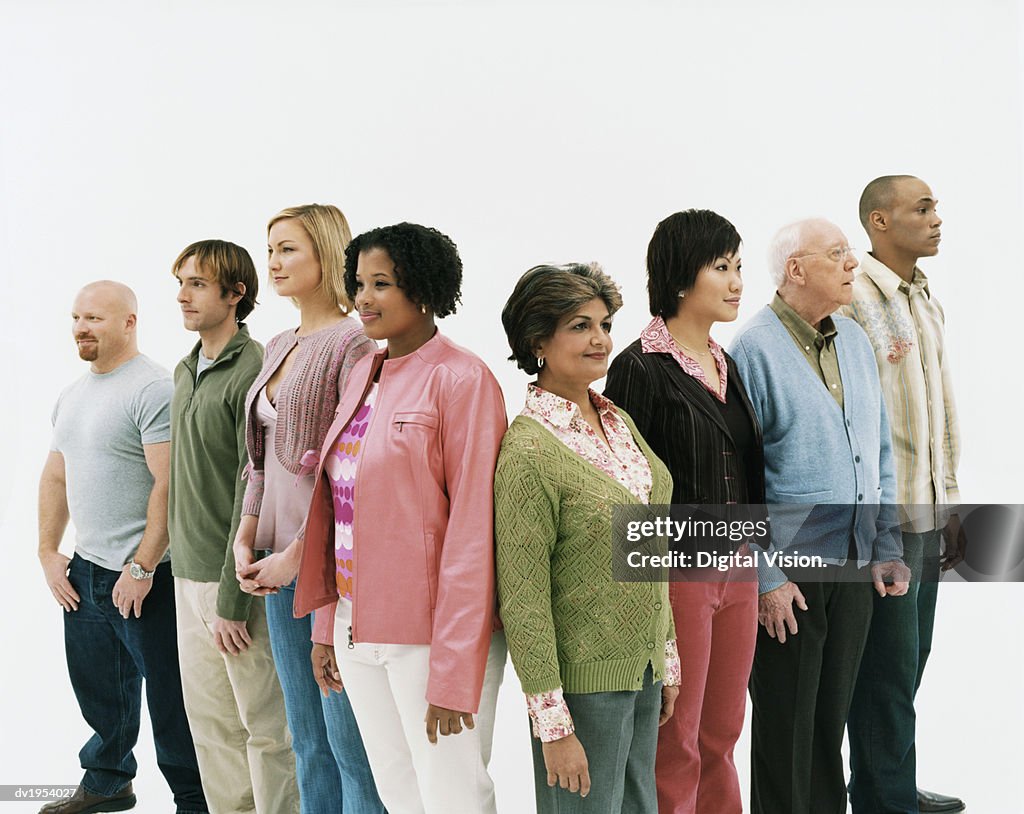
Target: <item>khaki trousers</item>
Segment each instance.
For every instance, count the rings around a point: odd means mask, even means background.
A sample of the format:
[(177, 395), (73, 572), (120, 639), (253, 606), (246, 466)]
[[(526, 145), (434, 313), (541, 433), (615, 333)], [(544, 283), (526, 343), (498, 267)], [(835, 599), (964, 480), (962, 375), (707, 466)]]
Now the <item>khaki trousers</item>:
[(299, 797), (295, 776), (295, 761), (285, 716), (284, 701), (272, 657), (263, 599), (254, 599), (246, 627), (253, 643), (239, 655), (223, 654), (217, 649), (212, 631), (216, 616), (218, 583), (204, 583), (175, 577), (179, 661), (185, 707), (194, 740), (203, 788), (211, 814), (275, 814), (299, 811)]

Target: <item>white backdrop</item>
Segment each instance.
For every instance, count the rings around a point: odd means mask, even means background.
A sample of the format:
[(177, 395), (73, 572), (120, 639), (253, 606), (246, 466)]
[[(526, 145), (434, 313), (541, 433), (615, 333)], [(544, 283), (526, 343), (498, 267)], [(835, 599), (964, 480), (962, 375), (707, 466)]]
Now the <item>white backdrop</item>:
[[(441, 329), (485, 358), (499, 376), (511, 414), (519, 410), (526, 380), (509, 362), (498, 314), (517, 276), (534, 263), (597, 259), (622, 286), (626, 301), (614, 331), (623, 348), (647, 321), (644, 252), (655, 223), (672, 211), (698, 205), (729, 216), (744, 237), (746, 289), (740, 324), (771, 297), (763, 253), (773, 229), (798, 216), (823, 214), (843, 226), (853, 246), (867, 246), (855, 213), (860, 189), (877, 174), (909, 172), (930, 182), (945, 220), (941, 255), (922, 263), (947, 313), (948, 355), (956, 373), (965, 442), (960, 482), (966, 501), (1022, 502), (1018, 303), (1024, 293), (1019, 266), (1022, 206), (1020, 6), (1007, 0), (828, 3), (704, 3), (308, 2), (131, 3), (0, 0), (0, 112), (5, 380), (0, 447), (0, 527), (10, 582), (0, 596), (5, 668), (0, 674), (0, 784), (78, 782), (77, 750), (86, 735), (65, 673), (60, 616), (35, 561), (34, 486), (47, 448), (50, 409), (61, 387), (86, 370), (69, 339), (68, 310), (77, 287), (96, 278), (122, 279), (139, 293), (142, 350), (170, 368), (194, 341), (181, 327), (169, 265), (184, 244), (216, 236), (246, 245), (262, 267), (267, 217), (285, 206), (313, 201), (337, 203), (357, 231), (405, 219), (436, 226), (458, 242), (466, 267), (463, 306)], [(920, 696), (919, 759), (921, 783), (967, 798), (972, 812), (1018, 813), (1014, 754), (1024, 720), (1018, 586), (950, 585), (941, 594), (934, 655)], [(500, 702), (493, 768), (502, 812), (533, 811), (526, 724), (521, 696), (510, 668)], [(140, 746), (139, 811), (165, 811), (170, 804), (145, 731)], [(249, 326), (263, 340), (296, 322), (296, 311), (267, 288)], [(749, 742), (745, 733), (736, 755), (746, 785)], [(735, 325), (716, 328), (719, 341), (731, 339)]]

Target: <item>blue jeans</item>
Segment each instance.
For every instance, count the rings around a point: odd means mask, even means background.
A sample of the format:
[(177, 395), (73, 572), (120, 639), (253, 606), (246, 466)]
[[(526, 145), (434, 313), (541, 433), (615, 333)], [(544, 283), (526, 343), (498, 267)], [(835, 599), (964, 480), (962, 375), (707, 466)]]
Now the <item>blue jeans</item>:
[(585, 751), (591, 783), (591, 791), (586, 798), (556, 786), (549, 787), (540, 739), (531, 737), (537, 807), (538, 814), (573, 814), (619, 812), (631, 814), (657, 814), (658, 808), (655, 778), (655, 760), (657, 747), (662, 681), (652, 682), (653, 673), (649, 665), (643, 679), (643, 689), (639, 691), (620, 691), (579, 694), (565, 693), (564, 697), (571, 714), (576, 735)]
[(931, 647), (939, 573), (940, 531), (919, 534), (903, 533), (904, 559), (913, 574), (909, 592), (901, 597), (874, 597), (874, 608), (870, 632), (860, 668), (848, 722), (851, 762), (850, 797), (853, 814), (872, 814), (876, 812), (917, 814), (916, 783), (916, 719), (914, 701)]
[(132, 750), (138, 738), (143, 678), (159, 768), (172, 791), (179, 814), (208, 811), (202, 789), (192, 738), (184, 709), (178, 663), (173, 581), (169, 562), (157, 567), (151, 590), (143, 602), (141, 617), (124, 619), (112, 602), (112, 589), (123, 572), (106, 569), (75, 555), (70, 562), (69, 580), (80, 597), (79, 610), (64, 613), (65, 647), (70, 679), (82, 713), (94, 733), (78, 754), (85, 773), (81, 783), (88, 792), (109, 796), (115, 794), (135, 777), (137, 766)]
[(266, 613), (273, 655), (285, 701), (286, 714), (293, 741), (302, 814), (382, 814), (385, 810), (379, 798), (356, 722), (346, 693), (332, 693), (325, 700), (313, 676), (311, 662), (312, 616), (296, 619), (293, 615), (294, 583), (281, 588), (279, 593), (266, 596)]

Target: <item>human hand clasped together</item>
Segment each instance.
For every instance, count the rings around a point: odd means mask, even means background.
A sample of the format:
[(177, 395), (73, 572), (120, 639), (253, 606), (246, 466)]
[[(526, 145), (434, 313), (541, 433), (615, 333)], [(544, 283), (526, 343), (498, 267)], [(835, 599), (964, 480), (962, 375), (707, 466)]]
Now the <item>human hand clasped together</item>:
[(301, 555), (301, 541), (297, 538), (283, 550), (256, 560), (253, 552), (254, 533), (243, 535), (241, 529), (233, 545), (236, 568), (236, 576), (243, 591), (256, 596), (263, 596), (278, 592), (281, 587), (289, 584), (297, 577)]

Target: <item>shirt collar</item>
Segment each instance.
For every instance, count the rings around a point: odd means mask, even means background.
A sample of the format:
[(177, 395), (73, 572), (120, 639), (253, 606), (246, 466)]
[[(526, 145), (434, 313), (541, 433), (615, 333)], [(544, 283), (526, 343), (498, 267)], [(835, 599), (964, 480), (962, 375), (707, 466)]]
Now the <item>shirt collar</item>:
[(803, 348), (814, 346), (820, 349), (825, 345), (831, 345), (838, 331), (830, 315), (823, 318), (818, 329), (807, 323), (777, 292), (770, 304), (771, 308)]
[[(668, 353), (674, 356), (679, 353), (678, 347), (662, 317), (658, 316), (653, 319), (642, 332), (640, 337), (641, 349), (644, 353)], [(721, 346), (713, 339), (709, 337), (708, 347), (716, 357), (721, 350)]]
[[(534, 383), (530, 383), (528, 389), (525, 407), (527, 411), (543, 414), (552, 425), (568, 430), (574, 418), (579, 417), (582, 421), (582, 415), (577, 404), (572, 401), (556, 395)], [(588, 389), (590, 400), (602, 417), (611, 412), (617, 412), (613, 402), (592, 389)]]
[[(238, 329), (215, 360), (211, 360), (207, 369), (214, 364), (222, 362), (234, 357), (250, 339), (248, 328), (245, 323), (239, 322)], [(198, 366), (198, 358), (202, 348), (202, 341), (198, 340), (187, 358), (195, 370)]]
[(919, 289), (930, 299), (930, 293), (927, 276), (915, 265), (913, 278), (909, 284), (886, 265), (868, 253), (860, 259), (860, 272), (866, 275), (879, 289), (887, 299), (893, 297), (898, 292), (908, 295), (912, 289)]

